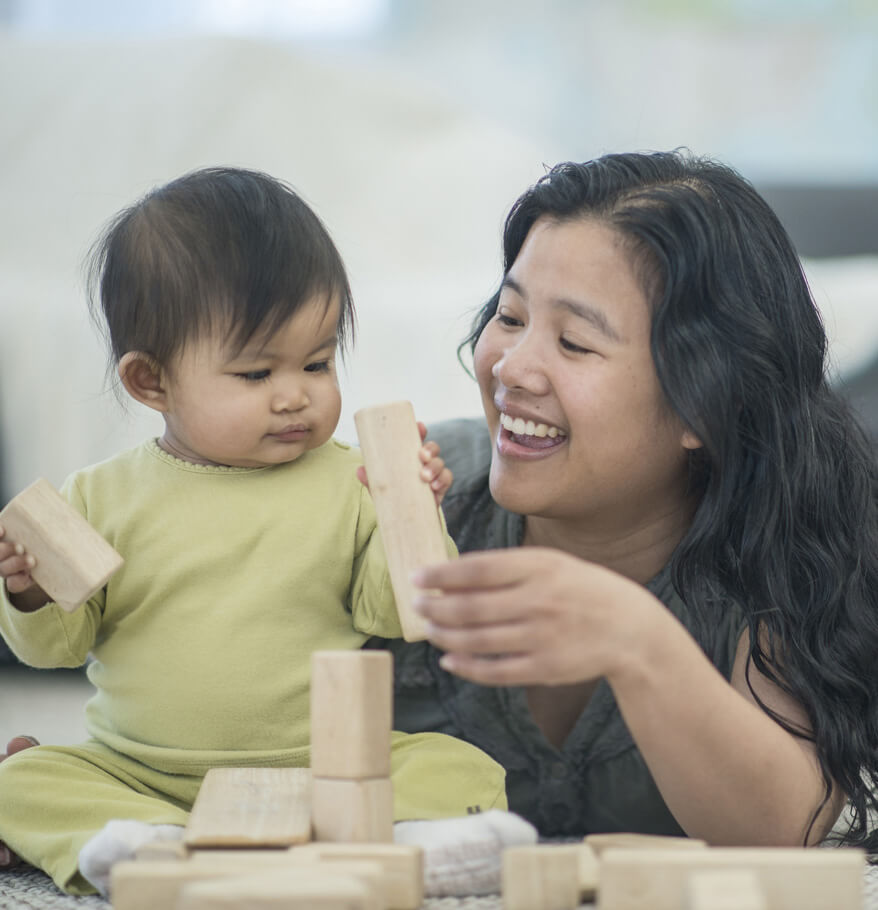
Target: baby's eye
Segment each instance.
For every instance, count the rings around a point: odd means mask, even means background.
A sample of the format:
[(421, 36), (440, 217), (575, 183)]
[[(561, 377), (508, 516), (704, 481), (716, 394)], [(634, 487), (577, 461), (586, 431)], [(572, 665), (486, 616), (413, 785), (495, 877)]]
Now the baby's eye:
[(332, 361), (328, 359), (311, 363), (306, 366), (305, 370), (309, 372), (329, 372), (332, 365)]
[(258, 370), (234, 374), (244, 380), (250, 382), (260, 382), (265, 381), (269, 378), (271, 371), (267, 369), (261, 369), (263, 370)]
[(590, 353), (590, 349), (581, 346), (569, 340), (562, 337), (560, 341), (561, 346), (566, 350), (575, 353)]

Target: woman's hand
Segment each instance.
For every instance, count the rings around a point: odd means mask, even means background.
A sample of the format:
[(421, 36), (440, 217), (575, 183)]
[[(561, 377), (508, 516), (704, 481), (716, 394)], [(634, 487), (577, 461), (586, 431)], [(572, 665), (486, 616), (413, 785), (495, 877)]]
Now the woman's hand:
[(519, 548), (466, 554), (451, 563), (427, 567), (415, 574), (415, 584), (426, 590), (416, 599), (415, 607), (428, 620), (428, 638), (445, 652), (440, 662), (445, 669), (471, 681), (488, 685), (560, 685), (608, 676), (628, 662), (638, 647), (646, 646), (653, 622), (665, 621), (667, 612), (645, 588), (607, 569), (553, 549)]
[[(32, 737), (26, 736), (18, 736), (10, 740), (6, 747), (5, 753), (0, 753), (0, 763), (10, 756), (27, 748), (39, 745), (38, 741)], [(0, 840), (0, 870), (3, 870), (12, 868), (20, 863), (20, 858), (14, 853)]]

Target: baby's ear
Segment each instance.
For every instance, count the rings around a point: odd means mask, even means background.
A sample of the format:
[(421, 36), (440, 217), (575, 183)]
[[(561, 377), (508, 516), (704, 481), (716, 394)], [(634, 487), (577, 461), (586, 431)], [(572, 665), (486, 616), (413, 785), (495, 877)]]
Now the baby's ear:
[(134, 399), (147, 406), (161, 412), (167, 411), (167, 396), (164, 383), (164, 371), (154, 359), (145, 353), (137, 351), (131, 351), (124, 354), (118, 365), (118, 372), (125, 389)]

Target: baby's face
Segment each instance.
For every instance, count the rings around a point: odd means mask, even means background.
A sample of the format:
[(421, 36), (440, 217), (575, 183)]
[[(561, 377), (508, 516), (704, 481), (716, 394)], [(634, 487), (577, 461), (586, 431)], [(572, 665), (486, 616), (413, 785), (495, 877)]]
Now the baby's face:
[(161, 443), (170, 452), (193, 463), (253, 467), (286, 463), (329, 440), (339, 420), (341, 401), (335, 363), (339, 306), (337, 299), (327, 308), (323, 296), (307, 303), (273, 335), (250, 340), (242, 352), (230, 351), (222, 337), (209, 337), (187, 344), (166, 375), (168, 409), (164, 414), (166, 429)]

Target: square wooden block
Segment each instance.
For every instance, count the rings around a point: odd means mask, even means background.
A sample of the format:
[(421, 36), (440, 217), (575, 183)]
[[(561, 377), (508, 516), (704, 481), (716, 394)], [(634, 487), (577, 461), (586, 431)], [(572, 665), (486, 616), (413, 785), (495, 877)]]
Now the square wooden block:
[(102, 588), (123, 562), (122, 558), (98, 532), (44, 479), (40, 478), (11, 500), (0, 513), (0, 523), (5, 531), (5, 539), (9, 542), (21, 543), (37, 562), (31, 574), (35, 582), (63, 609), (69, 612), (83, 604)]
[(320, 778), (369, 779), (389, 776), (393, 706), (393, 661), (389, 652), (370, 650), (339, 651), (314, 651), (311, 664), (311, 767), (313, 775)]
[(505, 849), (502, 856), (502, 894), (504, 910), (576, 910), (580, 903), (580, 844), (541, 844), (540, 845), (512, 847)]
[(312, 777), (312, 831), (314, 840), (350, 843), (391, 843), (393, 839), (393, 787), (389, 777), (366, 780), (350, 780)]

